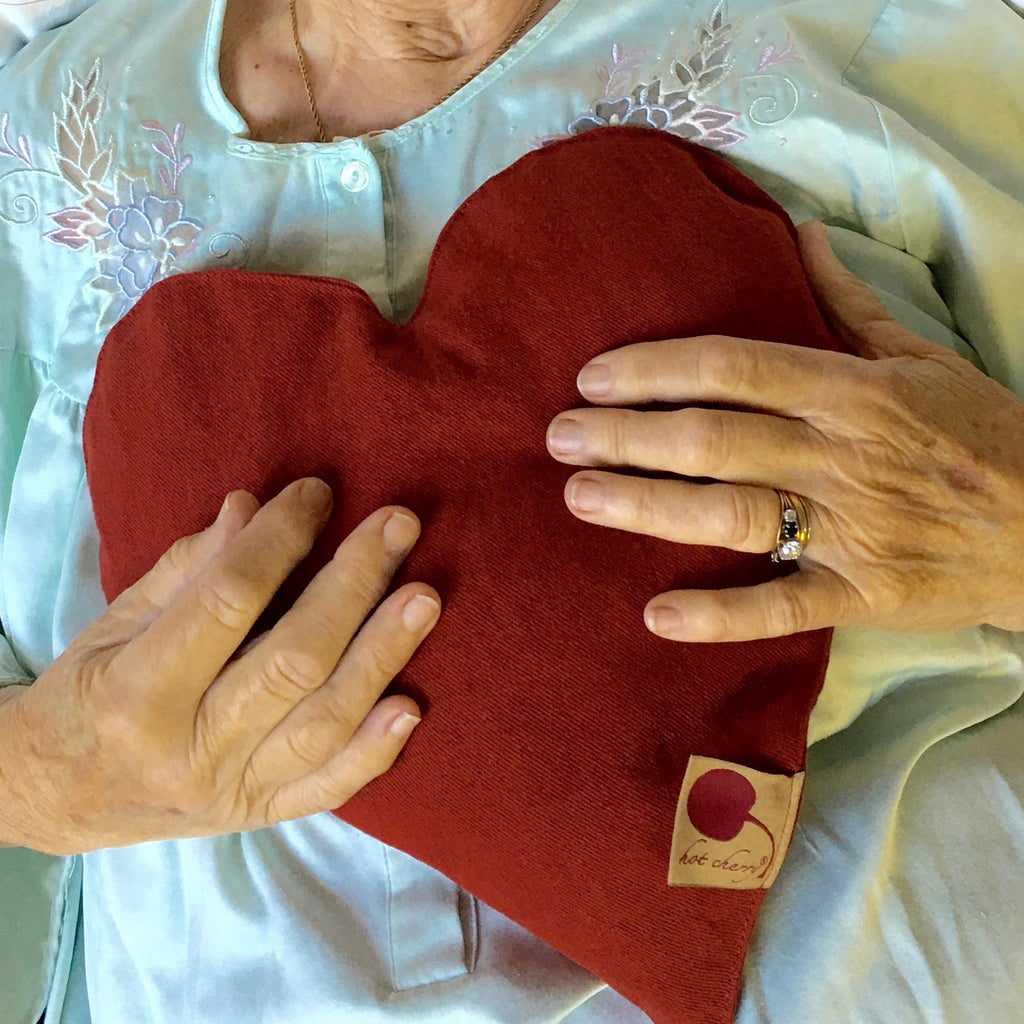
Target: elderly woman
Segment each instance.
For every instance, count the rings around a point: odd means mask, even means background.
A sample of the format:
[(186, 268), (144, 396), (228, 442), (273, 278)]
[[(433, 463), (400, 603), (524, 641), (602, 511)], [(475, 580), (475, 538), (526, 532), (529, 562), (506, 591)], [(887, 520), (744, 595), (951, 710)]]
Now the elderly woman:
[[(484, 181), (549, 140), (621, 123), (660, 129), (719, 151), (807, 224), (800, 229), (801, 257), (823, 310), (855, 356), (715, 336), (626, 344), (579, 367), (580, 406), (550, 423), (549, 456), (576, 468), (565, 489), (569, 512), (598, 526), (766, 555), (779, 545), (779, 492), (799, 496), (806, 544), (798, 572), (757, 587), (644, 595), (647, 629), (674, 642), (737, 641), (839, 625), (830, 673), (814, 718), (806, 803), (782, 887), (766, 902), (739, 1012), (743, 1023), (1008, 1019), (1021, 994), (1008, 961), (1015, 944), (1014, 836), (973, 792), (1001, 784), (984, 766), (1006, 760), (1008, 732), (962, 733), (987, 718), (1012, 730), (1022, 688), (1024, 521), (1024, 307), (1016, 277), (1024, 228), (1024, 147), (999, 148), (1019, 128), (1024, 25), (1000, 0), (945, 6), (881, 0), (671, 4), (660, 0), (253, 0), (100, 0), (67, 25), (29, 42), (0, 73), (0, 462), (2, 670), (0, 697), (0, 843), (0, 896), (25, 923), (4, 949), (0, 1023), (109, 1021), (640, 1022), (647, 1017), (597, 979), (427, 866), (325, 814), (393, 764), (421, 715), (408, 696), (379, 697), (443, 614), (432, 586), (408, 582), (377, 605), (421, 529), (410, 509), (390, 505), (363, 521), (276, 629), (238, 651), (260, 609), (313, 544), (331, 505), (322, 481), (302, 479), (265, 503), (235, 491), (207, 531), (183, 539), (108, 610), (98, 581), (96, 529), (83, 474), (82, 423), (100, 343), (150, 286), (174, 273), (218, 266), (345, 278), (363, 287), (386, 318), (405, 321), (418, 304), (431, 250), (448, 216)], [(928, 972), (958, 956), (970, 966), (947, 977)], [(943, 768), (975, 781), (937, 785)]]

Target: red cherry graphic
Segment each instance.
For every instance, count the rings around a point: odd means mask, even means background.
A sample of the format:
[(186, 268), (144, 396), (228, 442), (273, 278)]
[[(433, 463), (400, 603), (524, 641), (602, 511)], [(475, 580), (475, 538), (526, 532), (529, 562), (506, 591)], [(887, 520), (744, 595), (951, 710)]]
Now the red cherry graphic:
[(771, 832), (763, 823), (749, 813), (756, 802), (757, 796), (754, 786), (741, 774), (730, 769), (712, 769), (699, 777), (692, 787), (687, 800), (687, 813), (692, 824), (701, 834), (718, 841), (729, 841), (736, 838), (748, 821), (755, 824), (767, 834), (771, 843), (771, 855), (767, 865), (758, 877), (763, 878), (774, 860), (775, 852), (775, 842)]

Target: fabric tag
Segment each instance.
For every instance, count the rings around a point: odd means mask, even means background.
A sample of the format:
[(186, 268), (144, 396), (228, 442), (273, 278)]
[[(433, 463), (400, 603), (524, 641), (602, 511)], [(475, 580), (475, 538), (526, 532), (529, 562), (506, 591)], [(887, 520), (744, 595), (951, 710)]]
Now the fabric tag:
[(741, 765), (697, 755), (690, 756), (677, 807), (668, 880), (669, 885), (750, 889), (769, 888), (777, 876), (793, 833), (805, 776), (803, 772), (791, 776), (763, 773)]

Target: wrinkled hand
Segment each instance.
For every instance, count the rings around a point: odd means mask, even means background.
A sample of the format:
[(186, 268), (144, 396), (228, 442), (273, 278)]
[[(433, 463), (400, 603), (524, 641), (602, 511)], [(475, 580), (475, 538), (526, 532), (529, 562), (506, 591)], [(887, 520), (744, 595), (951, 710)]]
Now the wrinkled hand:
[[(582, 408), (557, 416), (548, 431), (548, 451), (561, 462), (590, 467), (633, 467), (676, 474), (681, 480), (652, 480), (593, 470), (577, 473), (566, 484), (569, 510), (585, 521), (689, 544), (709, 544), (750, 552), (771, 552), (781, 518), (776, 488), (805, 496), (812, 533), (798, 572), (756, 587), (708, 591), (680, 591), (654, 596), (644, 612), (648, 628), (666, 638), (688, 641), (725, 641), (781, 635), (831, 625), (862, 624), (903, 631), (938, 631), (983, 623), (1024, 630), (1024, 402), (959, 357), (903, 328), (831, 252), (823, 226), (812, 222), (799, 228), (802, 258), (812, 286), (832, 325), (858, 356), (724, 337), (700, 337), (626, 346), (593, 359), (578, 377), (581, 394), (602, 407), (672, 402), (677, 411)], [(692, 407), (690, 403), (728, 403), (728, 411)], [(712, 478), (702, 485), (685, 478)]]
[(382, 508), (359, 525), (275, 627), (238, 650), (270, 598), (312, 547), (330, 512), (331, 492), (322, 481), (308, 480), (291, 485), (263, 507), (246, 492), (233, 492), (210, 529), (177, 542), (148, 574), (118, 598), (31, 687), (5, 690), (0, 708), (0, 840), (59, 855), (159, 839), (189, 837), (247, 830), (337, 807), (392, 764), (418, 720), (416, 705), (406, 697), (378, 698), (432, 627), (440, 610), (435, 591), (421, 583), (407, 584), (373, 610), (420, 531), (418, 522), (405, 509)]

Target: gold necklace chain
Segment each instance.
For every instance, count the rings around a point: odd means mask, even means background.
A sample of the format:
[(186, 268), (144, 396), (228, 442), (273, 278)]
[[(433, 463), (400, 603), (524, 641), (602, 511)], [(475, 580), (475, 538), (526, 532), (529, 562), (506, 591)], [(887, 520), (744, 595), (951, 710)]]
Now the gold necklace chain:
[[(546, 0), (535, 0), (527, 14), (517, 25), (512, 32), (488, 58), (435, 103), (431, 109), (443, 103), (472, 80), (479, 73), (509, 49), (520, 38), (543, 4)], [(313, 90), (306, 66), (305, 54), (299, 35), (295, 0), (289, 0), (293, 36), (299, 68), (305, 87), (310, 108), (316, 126), (319, 142), (324, 143), (329, 141), (316, 103)]]

